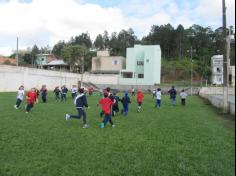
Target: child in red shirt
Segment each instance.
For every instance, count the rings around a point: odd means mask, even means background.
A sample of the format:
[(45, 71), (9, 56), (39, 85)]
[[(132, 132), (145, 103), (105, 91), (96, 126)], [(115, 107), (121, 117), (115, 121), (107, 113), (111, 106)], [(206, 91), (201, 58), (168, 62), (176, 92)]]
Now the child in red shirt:
[(109, 121), (112, 127), (116, 127), (115, 126), (112, 121), (111, 116), (111, 106), (115, 104), (114, 103), (108, 96), (108, 92), (104, 92), (104, 97), (101, 99), (100, 99), (99, 103), (102, 107), (102, 111), (104, 115), (105, 113), (105, 116), (103, 122), (101, 124), (101, 128), (104, 128), (107, 122)]
[(35, 88), (32, 88), (30, 92), (28, 92), (26, 96), (27, 98), (26, 113), (27, 113), (33, 108), (34, 104), (36, 101), (37, 97), (37, 93), (35, 92)]
[(138, 107), (137, 111), (140, 112), (141, 111), (141, 107), (144, 96), (141, 90), (138, 90), (137, 95), (137, 99)]

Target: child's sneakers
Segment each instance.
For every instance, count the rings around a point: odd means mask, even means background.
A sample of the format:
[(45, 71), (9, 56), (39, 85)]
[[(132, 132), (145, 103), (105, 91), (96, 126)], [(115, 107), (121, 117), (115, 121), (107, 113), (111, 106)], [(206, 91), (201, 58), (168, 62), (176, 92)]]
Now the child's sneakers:
[(104, 129), (103, 128), (105, 127), (104, 123), (101, 123), (100, 128)]
[(114, 124), (110, 127), (114, 128), (116, 126)]
[(67, 115), (66, 113), (65, 118), (67, 121), (70, 117), (70, 115), (68, 114)]
[(14, 108), (17, 109), (18, 109), (17, 105), (14, 105)]
[(84, 130), (85, 128), (89, 128), (89, 125), (88, 124), (84, 124), (83, 126)]

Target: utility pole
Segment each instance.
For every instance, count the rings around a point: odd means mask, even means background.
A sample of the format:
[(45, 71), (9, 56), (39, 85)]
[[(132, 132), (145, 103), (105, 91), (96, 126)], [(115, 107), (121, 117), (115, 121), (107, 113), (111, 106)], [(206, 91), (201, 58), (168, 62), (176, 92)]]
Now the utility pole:
[(193, 52), (192, 45), (190, 49), (191, 61), (191, 97), (193, 93), (192, 87), (193, 85), (192, 86), (193, 80), (193, 59), (192, 58)]
[(83, 87), (83, 83), (84, 69), (84, 59), (85, 55), (83, 51), (82, 58), (82, 64), (81, 73), (82, 71), (81, 76), (81, 87)]
[(19, 61), (18, 48), (18, 36), (17, 39), (17, 43), (16, 56), (16, 61), (17, 67), (19, 65)]
[(228, 57), (227, 46), (227, 39), (228, 41), (226, 26), (226, 11), (225, 0), (222, 0), (222, 4), (223, 18), (223, 44), (224, 48), (223, 57), (223, 113), (228, 113), (228, 67), (227, 60), (229, 56)]

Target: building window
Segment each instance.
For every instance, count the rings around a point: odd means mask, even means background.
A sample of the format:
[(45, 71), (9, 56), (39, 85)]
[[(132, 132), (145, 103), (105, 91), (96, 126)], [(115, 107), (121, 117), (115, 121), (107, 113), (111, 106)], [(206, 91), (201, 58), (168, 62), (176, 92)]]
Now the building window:
[(122, 72), (122, 77), (125, 78), (133, 78), (133, 73), (131, 72)]
[(144, 65), (143, 61), (137, 61), (137, 65), (139, 66), (143, 66)]
[(144, 74), (138, 74), (138, 78), (144, 78)]
[(117, 65), (118, 63), (118, 61), (117, 60), (113, 60), (112, 63), (112, 65)]
[(221, 73), (221, 70), (218, 66), (217, 69), (217, 73)]

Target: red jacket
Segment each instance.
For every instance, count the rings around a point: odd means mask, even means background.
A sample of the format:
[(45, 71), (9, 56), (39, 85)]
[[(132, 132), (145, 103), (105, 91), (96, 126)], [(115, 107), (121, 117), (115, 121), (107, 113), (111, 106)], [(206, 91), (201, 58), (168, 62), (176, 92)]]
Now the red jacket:
[(33, 91), (29, 91), (31, 92), (28, 92), (26, 96), (27, 96), (27, 103), (30, 104), (34, 104), (36, 100), (37, 96), (37, 93)]
[(109, 97), (105, 98), (102, 98), (99, 102), (100, 105), (101, 103), (102, 107), (102, 111), (106, 114), (111, 114), (111, 107), (114, 103), (112, 101)]
[(137, 96), (137, 102), (142, 102), (144, 97), (143, 93), (140, 91), (138, 91)]

